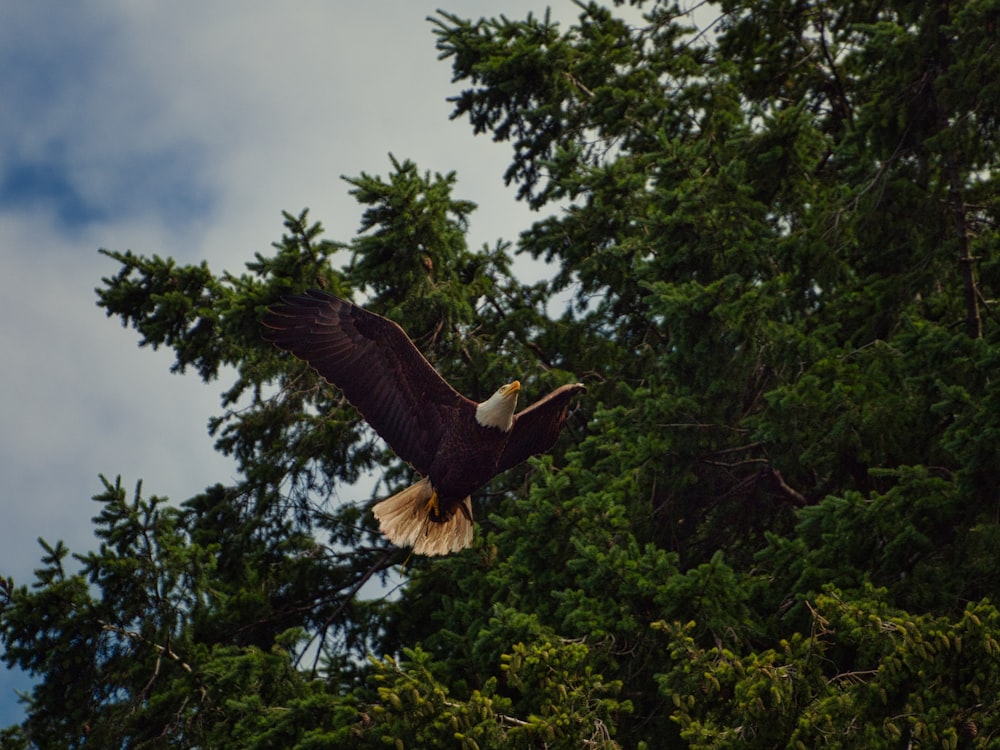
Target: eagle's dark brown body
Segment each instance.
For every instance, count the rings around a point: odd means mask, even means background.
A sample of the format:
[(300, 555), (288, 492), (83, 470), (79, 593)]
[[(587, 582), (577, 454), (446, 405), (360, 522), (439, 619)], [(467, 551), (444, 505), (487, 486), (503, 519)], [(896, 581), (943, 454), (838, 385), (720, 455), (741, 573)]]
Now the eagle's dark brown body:
[[(411, 464), (425, 479), (373, 508), (387, 536), (396, 543), (413, 545), (416, 553), (441, 554), (471, 545), (472, 532), (470, 495), (498, 474), (552, 447), (563, 425), (570, 397), (586, 388), (578, 383), (563, 386), (514, 416), (518, 383), (509, 384), (480, 405), (459, 394), (435, 371), (397, 324), (344, 300), (316, 290), (305, 294), (286, 297), (263, 318), (267, 339), (302, 359), (339, 389), (398, 456)], [(489, 426), (489, 420), (499, 416), (509, 408), (503, 426)]]
[(451, 423), (451, 428), (443, 435), (439, 448), (426, 472), (439, 497), (439, 514), (431, 514), (431, 521), (447, 520), (465, 499), (483, 486), (499, 472), (498, 465), (511, 434), (494, 427), (482, 427), (476, 422), (473, 411), (461, 410)]

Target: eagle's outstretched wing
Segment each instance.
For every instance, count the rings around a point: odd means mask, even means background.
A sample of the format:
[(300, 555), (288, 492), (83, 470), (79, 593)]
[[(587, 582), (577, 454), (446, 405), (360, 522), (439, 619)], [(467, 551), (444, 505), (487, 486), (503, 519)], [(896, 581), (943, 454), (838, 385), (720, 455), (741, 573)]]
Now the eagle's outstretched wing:
[(445, 428), (461, 410), (475, 410), (475, 404), (460, 394), (443, 379), (418, 350), (401, 327), (392, 321), (332, 295), (313, 290), (303, 295), (287, 296), (271, 307), (261, 323), (268, 329), (264, 338), (306, 362), (329, 382), (340, 389), (348, 400), (400, 458), (408, 462), (421, 474), (427, 475)]
[(587, 388), (581, 383), (563, 385), (514, 416), (514, 422), (511, 434), (496, 470), (497, 475), (519, 464), (531, 456), (546, 452), (553, 446), (561, 430), (566, 417), (569, 400), (577, 393)]

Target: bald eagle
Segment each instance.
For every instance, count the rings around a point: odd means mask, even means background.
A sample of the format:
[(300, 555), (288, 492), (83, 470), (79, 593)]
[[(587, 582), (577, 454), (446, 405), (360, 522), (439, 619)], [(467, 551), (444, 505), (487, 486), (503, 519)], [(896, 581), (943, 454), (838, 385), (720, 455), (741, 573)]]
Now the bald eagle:
[(263, 318), (266, 339), (303, 360), (341, 392), (400, 458), (407, 461), (423, 478), (372, 508), (383, 534), (396, 545), (413, 547), (415, 554), (444, 555), (471, 546), (473, 529), (470, 495), (495, 476), (552, 447), (563, 426), (571, 397), (586, 388), (580, 383), (564, 385), (515, 415), (520, 383), (516, 380), (502, 386), (481, 404), (464, 397), (436, 372), (397, 323), (321, 291), (310, 291), (303, 295), (285, 296)]

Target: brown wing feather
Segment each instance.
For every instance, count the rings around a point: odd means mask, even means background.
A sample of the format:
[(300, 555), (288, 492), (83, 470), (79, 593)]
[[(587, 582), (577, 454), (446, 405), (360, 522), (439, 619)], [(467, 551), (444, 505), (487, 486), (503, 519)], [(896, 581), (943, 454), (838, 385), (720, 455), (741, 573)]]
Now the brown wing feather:
[(515, 415), (511, 434), (504, 452), (501, 456), (497, 470), (498, 474), (519, 464), (531, 456), (546, 452), (553, 446), (563, 426), (569, 401), (575, 394), (586, 389), (581, 382), (562, 386), (551, 393)]
[(305, 361), (330, 383), (341, 389), (347, 399), (400, 458), (408, 462), (420, 473), (426, 475), (446, 427), (461, 409), (475, 410), (474, 403), (457, 392), (440, 376), (418, 350), (400, 326), (390, 320), (326, 293), (313, 290), (301, 295), (283, 297), (282, 302), (271, 307), (262, 321), (267, 330), (264, 338)]

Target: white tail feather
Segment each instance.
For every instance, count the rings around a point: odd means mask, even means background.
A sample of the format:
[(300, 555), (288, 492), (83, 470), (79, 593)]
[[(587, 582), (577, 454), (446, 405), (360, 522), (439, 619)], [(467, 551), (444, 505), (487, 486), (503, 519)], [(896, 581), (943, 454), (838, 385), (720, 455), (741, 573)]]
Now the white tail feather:
[(415, 553), (429, 556), (446, 554), (472, 546), (473, 528), (470, 497), (464, 500), (465, 512), (459, 507), (448, 521), (440, 523), (430, 520), (427, 504), (434, 492), (429, 479), (425, 478), (389, 498), (380, 502), (373, 507), (373, 513), (380, 524), (380, 531), (393, 543), (399, 546), (412, 546)]

